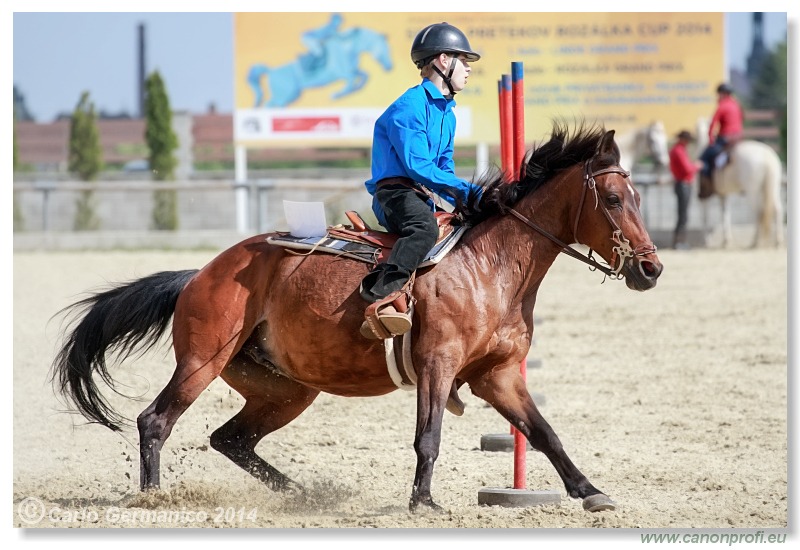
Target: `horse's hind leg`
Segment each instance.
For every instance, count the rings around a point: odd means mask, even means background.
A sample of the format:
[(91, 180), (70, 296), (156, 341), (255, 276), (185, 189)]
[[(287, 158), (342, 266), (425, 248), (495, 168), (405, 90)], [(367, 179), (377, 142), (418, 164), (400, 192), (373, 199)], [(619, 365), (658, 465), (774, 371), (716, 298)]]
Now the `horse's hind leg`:
[(184, 361), (179, 363), (171, 380), (154, 401), (139, 415), (137, 422), (140, 438), (140, 485), (142, 490), (160, 487), (160, 453), (165, 442), (178, 419), (216, 377), (223, 367), (210, 363), (203, 364), (195, 361)]
[(224, 368), (230, 353), (222, 349), (211, 360), (205, 360), (197, 356), (193, 356), (179, 360), (177, 368), (168, 384), (151, 404), (139, 415), (137, 422), (140, 438), (140, 481), (141, 489), (158, 488), (160, 484), (160, 456), (161, 450), (172, 429), (179, 418), (220, 373)]
[(616, 505), (608, 497), (592, 485), (567, 456), (558, 437), (536, 407), (515, 364), (511, 368), (497, 369), (476, 380), (469, 381), (472, 393), (488, 402), (515, 427), (523, 433), (534, 448), (547, 456), (564, 483), (567, 492), (571, 497), (583, 499), (583, 507), (589, 511), (614, 510)]
[(771, 244), (776, 247), (782, 247), (784, 241), (783, 214), (783, 210), (780, 193), (780, 181), (772, 182), (766, 177), (763, 186), (763, 195), (762, 202), (756, 210), (760, 215), (758, 222), (756, 234), (753, 243), (754, 248), (759, 246), (763, 243)]
[(179, 298), (173, 318), (173, 344), (177, 365), (171, 379), (155, 400), (137, 418), (140, 440), (140, 482), (142, 490), (160, 487), (160, 452), (177, 420), (223, 370), (237, 350), (242, 332), (248, 295), (242, 292), (232, 293), (218, 284), (213, 290), (208, 289), (209, 278), (203, 279), (201, 275), (190, 283)]
[(772, 211), (772, 219), (774, 227), (775, 245), (777, 247), (783, 247), (785, 238), (784, 232), (783, 213), (783, 207), (780, 196), (775, 198), (775, 202)]
[(255, 448), (259, 441), (268, 434), (286, 425), (302, 413), (313, 401), (319, 392), (291, 380), (277, 373), (270, 367), (257, 363), (241, 352), (222, 373), (222, 378), (247, 400), (243, 409), (229, 421), (212, 433), (210, 442), (212, 447), (272, 489), (282, 491), (299, 489), (298, 485), (256, 454)]

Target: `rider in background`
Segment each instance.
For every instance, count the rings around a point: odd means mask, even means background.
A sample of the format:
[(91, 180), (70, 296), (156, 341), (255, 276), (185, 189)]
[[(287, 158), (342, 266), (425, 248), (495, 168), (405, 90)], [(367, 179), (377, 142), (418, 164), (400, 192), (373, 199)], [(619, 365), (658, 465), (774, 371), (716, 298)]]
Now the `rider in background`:
[(710, 178), (712, 173), (716, 157), (723, 152), (726, 146), (741, 138), (743, 129), (744, 116), (741, 106), (733, 96), (733, 90), (729, 84), (723, 83), (717, 87), (718, 105), (709, 126), (708, 135), (708, 146), (702, 154), (700, 158), (704, 165), (701, 174), (706, 177)]
[[(421, 83), (409, 89), (390, 105), (375, 123), (372, 150), (372, 178), (365, 183), (367, 190), (373, 197), (372, 207), (378, 221), (390, 231), (400, 235), (387, 261), (376, 266), (361, 282), (360, 295), (371, 304), (377, 304), (373, 311), (384, 328), (393, 335), (403, 334), (411, 328), (412, 322), (409, 314), (394, 307), (393, 300), (403, 296), (402, 289), (410, 299), (409, 285), (412, 275), (436, 242), (439, 233), (434, 213), (433, 192), (451, 204), (466, 203), (470, 190), (480, 194), (480, 188), (455, 176), (453, 156), (456, 125), (454, 95), (465, 88), (471, 70), (470, 63), (480, 59), (480, 55), (473, 50), (463, 32), (446, 22), (428, 25), (418, 33), (411, 46), (411, 59), (420, 70)], [(366, 338), (378, 338), (366, 320), (360, 329)]]

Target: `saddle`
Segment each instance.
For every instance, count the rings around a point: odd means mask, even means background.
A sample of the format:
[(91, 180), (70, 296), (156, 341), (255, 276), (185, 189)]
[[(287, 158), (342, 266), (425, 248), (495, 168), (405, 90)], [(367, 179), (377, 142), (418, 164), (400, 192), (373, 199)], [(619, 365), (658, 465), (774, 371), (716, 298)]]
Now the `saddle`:
[(731, 154), (736, 145), (741, 141), (741, 137), (731, 137), (720, 152), (715, 156), (711, 163), (711, 176), (700, 175), (698, 194), (698, 198), (705, 199), (710, 197), (717, 193), (714, 181), (714, 173), (729, 165), (731, 161)]
[[(378, 264), (385, 260), (399, 237), (397, 234), (371, 229), (357, 211), (346, 211), (345, 215), (352, 224), (352, 228), (345, 226), (336, 226), (329, 228), (328, 233), (332, 236), (376, 246), (381, 248), (378, 258)], [(434, 215), (437, 222), (439, 233), (437, 244), (450, 235), (455, 228), (453, 223), (458, 221), (454, 214), (446, 212), (435, 212)]]
[[(385, 262), (399, 237), (398, 235), (371, 228), (356, 211), (347, 211), (346, 216), (352, 225), (339, 225), (328, 227), (324, 237), (296, 237), (287, 232), (279, 232), (271, 235), (266, 239), (268, 243), (280, 246), (296, 254), (295, 250), (304, 250), (308, 254), (319, 252), (330, 253), (356, 259), (374, 265)], [(434, 213), (439, 229), (439, 236), (434, 246), (419, 267), (435, 265), (452, 249), (467, 229), (453, 213), (440, 211)]]

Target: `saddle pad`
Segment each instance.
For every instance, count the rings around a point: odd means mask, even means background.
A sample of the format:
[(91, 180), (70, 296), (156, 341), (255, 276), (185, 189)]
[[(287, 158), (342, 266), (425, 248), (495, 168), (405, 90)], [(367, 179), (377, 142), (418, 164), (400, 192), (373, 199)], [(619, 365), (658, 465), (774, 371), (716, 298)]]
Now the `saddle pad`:
[[(377, 259), (381, 251), (379, 247), (359, 242), (355, 242), (334, 237), (329, 234), (322, 238), (316, 237), (306, 238), (296, 237), (286, 233), (280, 233), (267, 237), (266, 242), (289, 249), (308, 251), (309, 254), (318, 251), (343, 256), (373, 264), (377, 263)], [(419, 267), (425, 267), (437, 264), (456, 244), (467, 230), (466, 226), (455, 227), (449, 235), (436, 244), (426, 256)]]

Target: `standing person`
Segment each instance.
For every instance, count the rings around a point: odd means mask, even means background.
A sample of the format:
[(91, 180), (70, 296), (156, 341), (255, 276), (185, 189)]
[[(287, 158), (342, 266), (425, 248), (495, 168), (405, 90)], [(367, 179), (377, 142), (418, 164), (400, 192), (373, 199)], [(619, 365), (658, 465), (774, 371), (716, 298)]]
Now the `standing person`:
[(693, 162), (688, 154), (687, 147), (694, 139), (690, 132), (683, 130), (677, 134), (677, 141), (669, 152), (670, 169), (675, 181), (674, 187), (677, 199), (677, 222), (673, 242), (673, 248), (678, 249), (688, 248), (686, 229), (688, 214), (688, 208), (695, 178), (697, 172), (704, 164), (700, 161)]
[(743, 129), (744, 116), (741, 106), (733, 96), (733, 90), (729, 84), (723, 83), (717, 87), (718, 104), (709, 126), (708, 135), (708, 145), (701, 155), (700, 159), (703, 163), (701, 175), (710, 179), (712, 174), (716, 157), (723, 152), (726, 146), (741, 138)]
[(373, 196), (372, 207), (378, 221), (390, 231), (399, 235), (387, 261), (375, 267), (361, 282), (360, 295), (375, 307), (368, 307), (360, 333), (368, 338), (380, 338), (370, 324), (378, 322), (392, 335), (403, 334), (411, 328), (412, 322), (409, 313), (393, 306), (394, 299), (410, 295), (409, 285), (412, 275), (438, 239), (438, 227), (433, 213), (436, 208), (430, 194), (435, 193), (451, 204), (466, 203), (469, 192), (480, 193), (480, 188), (455, 176), (453, 157), (456, 120), (453, 110), (455, 104), (454, 95), (465, 88), (471, 70), (470, 63), (480, 59), (480, 55), (473, 50), (463, 32), (448, 23), (438, 23), (427, 26), (419, 32), (412, 43), (411, 59), (420, 70), (421, 83), (409, 89), (390, 105), (375, 123), (372, 151), (372, 177), (365, 183), (367, 191)]

